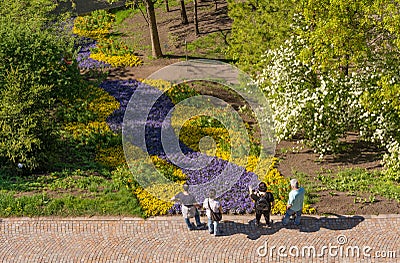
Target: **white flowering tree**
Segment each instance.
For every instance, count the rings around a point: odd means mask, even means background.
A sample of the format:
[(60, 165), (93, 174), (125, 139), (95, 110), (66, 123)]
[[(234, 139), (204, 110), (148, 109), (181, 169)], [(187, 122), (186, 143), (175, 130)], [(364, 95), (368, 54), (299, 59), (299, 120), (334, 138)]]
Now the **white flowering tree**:
[[(293, 17), (292, 37), (277, 49), (268, 50), (263, 60), (263, 70), (255, 79), (263, 89), (270, 102), (273, 112), (276, 132), (279, 139), (288, 139), (298, 134), (322, 156), (326, 153), (340, 151), (340, 139), (349, 131), (358, 131), (362, 139), (376, 142), (386, 147), (387, 153), (383, 160), (387, 168), (387, 175), (400, 181), (400, 75), (400, 57), (398, 32), (399, 24), (399, 12), (383, 0), (387, 12), (383, 15), (381, 10), (374, 2), (368, 5), (360, 1), (344, 3), (344, 1), (310, 1), (302, 1), (303, 9)], [(393, 16), (397, 12), (397, 19), (385, 18), (389, 14)]]

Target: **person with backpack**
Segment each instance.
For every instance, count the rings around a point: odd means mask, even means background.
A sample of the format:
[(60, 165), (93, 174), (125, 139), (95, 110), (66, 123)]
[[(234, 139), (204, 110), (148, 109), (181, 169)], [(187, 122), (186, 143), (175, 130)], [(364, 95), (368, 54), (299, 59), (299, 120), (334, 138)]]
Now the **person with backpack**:
[(206, 213), (208, 220), (208, 226), (209, 232), (210, 234), (214, 234), (214, 236), (218, 236), (223, 231), (218, 231), (218, 228), (219, 222), (222, 218), (222, 207), (219, 201), (216, 200), (216, 191), (212, 188), (209, 192), (209, 197), (204, 200), (203, 204), (203, 208), (206, 209)]
[(264, 182), (260, 182), (258, 187), (258, 191), (254, 191), (249, 185), (250, 196), (255, 202), (256, 222), (256, 226), (260, 225), (261, 216), (264, 215), (265, 220), (268, 227), (271, 227), (273, 222), (274, 221), (270, 220), (270, 215), (271, 209), (274, 205), (274, 198), (272, 194), (273, 193), (267, 192), (267, 187), (265, 183)]

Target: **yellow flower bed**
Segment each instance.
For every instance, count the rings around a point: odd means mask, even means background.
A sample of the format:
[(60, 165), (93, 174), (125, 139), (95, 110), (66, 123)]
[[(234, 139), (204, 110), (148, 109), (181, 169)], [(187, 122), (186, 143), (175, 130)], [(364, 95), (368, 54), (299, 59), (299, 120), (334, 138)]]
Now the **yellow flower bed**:
[(169, 179), (173, 178), (174, 183), (175, 182), (179, 182), (181, 185), (187, 179), (187, 175), (183, 173), (181, 169), (163, 159), (162, 159), (157, 156), (151, 156), (151, 159), (153, 163), (157, 170)]
[[(269, 191), (274, 195), (275, 200), (275, 204), (271, 211), (272, 214), (284, 214), (286, 210), (286, 206), (289, 190), (290, 192), (289, 181), (287, 178), (283, 177), (277, 168), (276, 169), (277, 158), (273, 158), (268, 160), (268, 159), (260, 161), (259, 169), (256, 169), (260, 172), (264, 172), (267, 168), (267, 172), (258, 174), (260, 181), (265, 182), (267, 186)], [(255, 157), (252, 160), (253, 169), (254, 167)], [(267, 166), (265, 165), (270, 164)]]
[(88, 143), (89, 140), (94, 139), (100, 136), (110, 135), (114, 135), (107, 123), (103, 121), (94, 121), (86, 124), (84, 123), (70, 123), (65, 125), (64, 129), (73, 139), (87, 143)]
[(115, 15), (109, 13), (101, 10), (97, 10), (99, 11), (94, 11), (91, 15), (79, 16), (74, 20), (73, 33), (82, 36), (95, 39), (100, 39), (110, 34), (110, 31), (112, 27), (112, 24), (115, 18)]
[(75, 104), (79, 106), (79, 110), (83, 112), (87, 112), (96, 117), (96, 121), (71, 122), (64, 125), (64, 136), (71, 138), (85, 144), (93, 142), (102, 137), (110, 137), (117, 136), (111, 130), (106, 121), (107, 117), (120, 107), (118, 101), (101, 88), (92, 86), (88, 86), (81, 98), (75, 100)]
[(104, 120), (105, 121), (107, 117), (120, 107), (120, 103), (112, 96), (107, 92), (104, 89), (96, 87), (92, 87), (87, 97), (87, 99), (91, 99), (91, 100), (88, 105), (88, 110), (94, 112), (100, 120)]
[(314, 214), (316, 213), (316, 209), (312, 207), (308, 204), (306, 204), (303, 206), (302, 213), (305, 214)]
[[(75, 26), (73, 28), (73, 33), (77, 35), (94, 39), (99, 40), (97, 39), (102, 39), (110, 33), (109, 29), (105, 29), (91, 30), (90, 31), (79, 29)], [(78, 16), (77, 20), (79, 18)]]
[[(143, 188), (142, 186), (137, 187), (133, 185), (132, 191), (136, 196), (147, 217), (148, 216), (164, 215), (168, 213), (168, 210), (172, 208), (174, 202), (168, 201), (176, 194), (181, 191), (183, 183), (185, 182), (187, 176), (176, 166), (156, 156), (152, 156), (147, 158), (142, 158), (144, 154), (140, 148), (132, 145), (128, 146), (133, 152), (132, 158), (138, 152), (138, 158), (135, 158), (129, 161), (130, 171), (138, 175), (146, 174), (150, 181), (153, 175), (155, 182), (160, 175), (156, 173), (164, 174), (165, 177), (171, 177), (167, 175), (171, 175), (176, 181), (166, 184), (155, 184), (150, 187)], [(154, 169), (153, 164), (155, 166), (156, 172)]]
[[(150, 216), (163, 215), (167, 214), (169, 209), (171, 209), (174, 203), (170, 202), (164, 201), (155, 196), (151, 194), (146, 190), (141, 187), (137, 187), (137, 188), (133, 190), (134, 193), (139, 201), (140, 204), (146, 216)], [(159, 191), (164, 191), (161, 186)], [(152, 189), (153, 191), (156, 189)]]
[(140, 58), (132, 54), (126, 54), (122, 56), (110, 56), (103, 53), (90, 53), (90, 58), (110, 64), (114, 67), (123, 67), (128, 66), (132, 67), (141, 65), (143, 62)]
[(125, 155), (121, 144), (117, 146), (105, 148), (101, 148), (97, 151), (96, 158), (95, 160), (99, 163), (103, 165), (107, 166), (111, 168), (115, 168), (122, 165), (126, 164)]
[(275, 204), (273, 208), (271, 210), (271, 214), (278, 215), (283, 215), (285, 213), (286, 209), (286, 202), (285, 202), (282, 200), (275, 200)]
[(168, 91), (168, 90), (174, 86), (172, 83), (164, 80), (157, 80), (149, 79), (146, 79), (142, 80), (138, 80), (141, 81), (143, 83), (155, 88), (156, 88), (164, 92)]

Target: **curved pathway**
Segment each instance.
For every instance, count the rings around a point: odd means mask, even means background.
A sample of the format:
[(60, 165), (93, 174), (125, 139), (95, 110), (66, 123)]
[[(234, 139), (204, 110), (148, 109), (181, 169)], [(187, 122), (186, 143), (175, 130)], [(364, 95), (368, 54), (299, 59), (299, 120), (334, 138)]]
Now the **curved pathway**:
[[(252, 215), (241, 216), (225, 215), (221, 225), (222, 235), (215, 237), (209, 234), (207, 230), (188, 231), (182, 218), (178, 216), (157, 217), (145, 220), (137, 218), (98, 217), (94, 218), (18, 218), (0, 219), (0, 262), (154, 262), (400, 262), (400, 215), (358, 216), (303, 217), (302, 226), (297, 228), (291, 225), (286, 228), (282, 227), (280, 217), (272, 216), (275, 222), (271, 228), (257, 227), (249, 220), (253, 219)], [(202, 222), (207, 219), (202, 216)]]

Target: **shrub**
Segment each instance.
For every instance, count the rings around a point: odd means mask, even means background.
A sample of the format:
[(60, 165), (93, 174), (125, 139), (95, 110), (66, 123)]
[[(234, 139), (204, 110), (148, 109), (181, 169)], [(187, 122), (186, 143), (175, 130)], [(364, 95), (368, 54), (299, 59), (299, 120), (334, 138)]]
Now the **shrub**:
[(21, 163), (28, 169), (36, 169), (46, 158), (46, 153), (52, 149), (48, 145), (54, 137), (52, 126), (54, 123), (52, 119), (48, 118), (50, 112), (48, 106), (52, 104), (51, 93), (51, 86), (31, 83), (32, 76), (21, 74), (18, 69), (12, 69), (7, 72), (3, 79), (4, 86), (0, 90), (0, 103), (2, 106), (0, 110), (0, 156), (4, 157), (13, 164)]
[(18, 162), (24, 163), (24, 170), (32, 170), (46, 167), (52, 156), (51, 152), (56, 143), (54, 136), (57, 132), (58, 127), (55, 112), (59, 102), (75, 93), (79, 87), (81, 77), (75, 63), (67, 64), (63, 58), (74, 56), (74, 40), (68, 32), (51, 16), (50, 12), (54, 6), (52, 1), (27, 1), (21, 0), (12, 4), (2, 1), (0, 5), (0, 56), (0, 91), (1, 95), (0, 102), (4, 110), (0, 115), (1, 128), (0, 151), (0, 166), (9, 165), (15, 168)]

